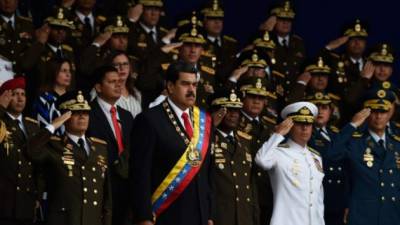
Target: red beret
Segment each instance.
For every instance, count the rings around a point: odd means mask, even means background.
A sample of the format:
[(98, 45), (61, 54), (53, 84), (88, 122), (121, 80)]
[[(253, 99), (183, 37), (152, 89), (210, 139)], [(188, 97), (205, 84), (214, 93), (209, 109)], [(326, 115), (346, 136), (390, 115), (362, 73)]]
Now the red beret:
[(18, 88), (25, 89), (25, 78), (23, 77), (19, 77), (12, 79), (5, 82), (4, 82), (0, 88), (0, 94), (2, 94), (7, 90), (14, 90)]

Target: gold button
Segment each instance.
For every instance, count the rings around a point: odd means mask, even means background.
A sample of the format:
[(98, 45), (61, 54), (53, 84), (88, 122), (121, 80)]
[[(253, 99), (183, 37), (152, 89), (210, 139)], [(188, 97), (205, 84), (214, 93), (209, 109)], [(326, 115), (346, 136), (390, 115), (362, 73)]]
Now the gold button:
[(81, 166), (81, 169), (84, 170), (85, 170), (85, 166)]
[(26, 191), (29, 192), (30, 190), (30, 188), (27, 188)]
[(242, 161), (243, 164), (246, 164), (246, 161)]
[(384, 187), (384, 182), (381, 182), (381, 187)]
[(337, 184), (341, 184), (341, 180), (337, 180)]
[(92, 183), (94, 183), (98, 182), (97, 181), (94, 177), (92, 181), (94, 182)]
[(338, 170), (341, 171), (343, 169), (340, 167), (338, 167)]
[(261, 176), (261, 172), (258, 172), (257, 175), (260, 176)]
[(248, 174), (246, 173), (244, 173), (244, 176), (248, 176)]
[(82, 189), (84, 190), (82, 191), (87, 192), (87, 188), (86, 187)]
[(28, 162), (28, 165), (31, 166), (31, 162)]
[(86, 204), (87, 202), (87, 200), (85, 199), (83, 199), (83, 203)]
[(381, 169), (378, 171), (381, 173), (383, 173), (383, 170)]
[(233, 176), (236, 177), (238, 175), (234, 172), (233, 171)]
[(385, 199), (384, 195), (383, 197), (382, 195), (381, 200), (384, 201)]
[(22, 176), (19, 172), (18, 174), (18, 178), (21, 178)]
[(232, 164), (230, 165), (234, 165), (234, 161), (229, 162)]
[(17, 185), (16, 190), (19, 191), (20, 189), (19, 185), (18, 187)]
[(396, 198), (394, 197), (392, 197), (392, 201), (396, 201)]
[(332, 179), (331, 181), (329, 178), (328, 183), (332, 183)]
[(31, 179), (32, 177), (32, 175), (28, 175), (28, 178)]
[(247, 198), (246, 201), (249, 202), (250, 202), (250, 198)]
[(19, 149), (17, 149), (17, 152), (20, 153), (22, 151)]
[(250, 186), (248, 185), (246, 185), (246, 189), (250, 189)]
[(235, 188), (238, 189), (239, 189), (239, 185), (235, 185)]
[(391, 168), (389, 171), (389, 174), (392, 174), (393, 172), (393, 170)]
[(18, 164), (21, 165), (22, 165), (22, 161), (18, 161)]
[(391, 187), (394, 187), (396, 185), (393, 183), (391, 183)]
[(96, 170), (96, 168), (94, 167), (92, 167), (92, 171), (95, 172)]
[(97, 201), (94, 201), (93, 204), (95, 206), (97, 206), (98, 202), (97, 204)]
[(258, 143), (262, 142), (258, 139), (257, 142)]
[(97, 194), (98, 193), (97, 189), (94, 189), (94, 194)]
[(238, 196), (236, 199), (237, 203), (239, 200)]
[(86, 181), (86, 177), (82, 177), (83, 181)]
[(335, 169), (332, 167), (330, 167), (329, 170), (332, 171)]

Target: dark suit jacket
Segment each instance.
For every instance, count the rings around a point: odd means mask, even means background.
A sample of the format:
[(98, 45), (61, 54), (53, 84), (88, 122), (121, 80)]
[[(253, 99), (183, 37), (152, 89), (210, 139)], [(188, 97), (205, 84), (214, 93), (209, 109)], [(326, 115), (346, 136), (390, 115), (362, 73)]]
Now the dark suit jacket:
[[(137, 116), (132, 134), (132, 145), (130, 163), (130, 188), (132, 195), (134, 222), (138, 222), (146, 220), (153, 220), (151, 200), (152, 194), (160, 184), (182, 155), (186, 149), (186, 145), (183, 139), (176, 130), (164, 109), (163, 103)], [(198, 173), (193, 179), (180, 196), (157, 218), (157, 225), (206, 225), (208, 220), (213, 217), (212, 213), (212, 186), (209, 178), (209, 174), (211, 170), (211, 157), (209, 151)], [(182, 127), (178, 121), (178, 123), (182, 130), (186, 130)]]
[(128, 192), (128, 163), (130, 139), (133, 121), (132, 115), (127, 111), (119, 107), (117, 107), (123, 138), (123, 142), (125, 150), (119, 157), (118, 152), (118, 145), (111, 127), (105, 115), (97, 101), (96, 98), (91, 104), (90, 120), (89, 124), (88, 135), (107, 141), (108, 162), (110, 170), (111, 180), (111, 184), (113, 195), (113, 224), (120, 224), (122, 220), (126, 219), (126, 215), (129, 203)]

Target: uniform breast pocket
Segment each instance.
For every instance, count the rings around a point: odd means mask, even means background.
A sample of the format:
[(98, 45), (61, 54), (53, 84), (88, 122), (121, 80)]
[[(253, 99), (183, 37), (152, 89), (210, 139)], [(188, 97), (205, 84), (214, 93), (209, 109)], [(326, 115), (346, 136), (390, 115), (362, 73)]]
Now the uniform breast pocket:
[(293, 186), (300, 189), (304, 188), (304, 183), (303, 181), (307, 179), (308, 176), (305, 167), (298, 163), (292, 163), (287, 166), (284, 171), (286, 177), (291, 184)]

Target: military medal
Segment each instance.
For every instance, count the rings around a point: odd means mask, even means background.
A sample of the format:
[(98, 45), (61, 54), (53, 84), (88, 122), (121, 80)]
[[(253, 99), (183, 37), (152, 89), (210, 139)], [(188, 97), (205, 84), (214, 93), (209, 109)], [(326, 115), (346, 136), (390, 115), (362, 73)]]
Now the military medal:
[(195, 149), (191, 143), (190, 145), (187, 154), (187, 159), (189, 164), (193, 167), (198, 167), (200, 165), (201, 161), (201, 156), (199, 150)]
[(370, 169), (373, 165), (374, 157), (371, 153), (371, 149), (368, 147), (365, 152), (363, 156), (364, 160), (364, 163), (365, 161), (367, 165)]
[(224, 168), (224, 164), (220, 163), (219, 162), (218, 167), (219, 169), (223, 170)]
[(318, 169), (319, 172), (323, 173), (323, 170), (319, 160), (315, 157), (313, 157), (314, 161), (315, 164), (317, 169)]
[(398, 152), (395, 152), (396, 165), (399, 170), (400, 168), (400, 156)]

